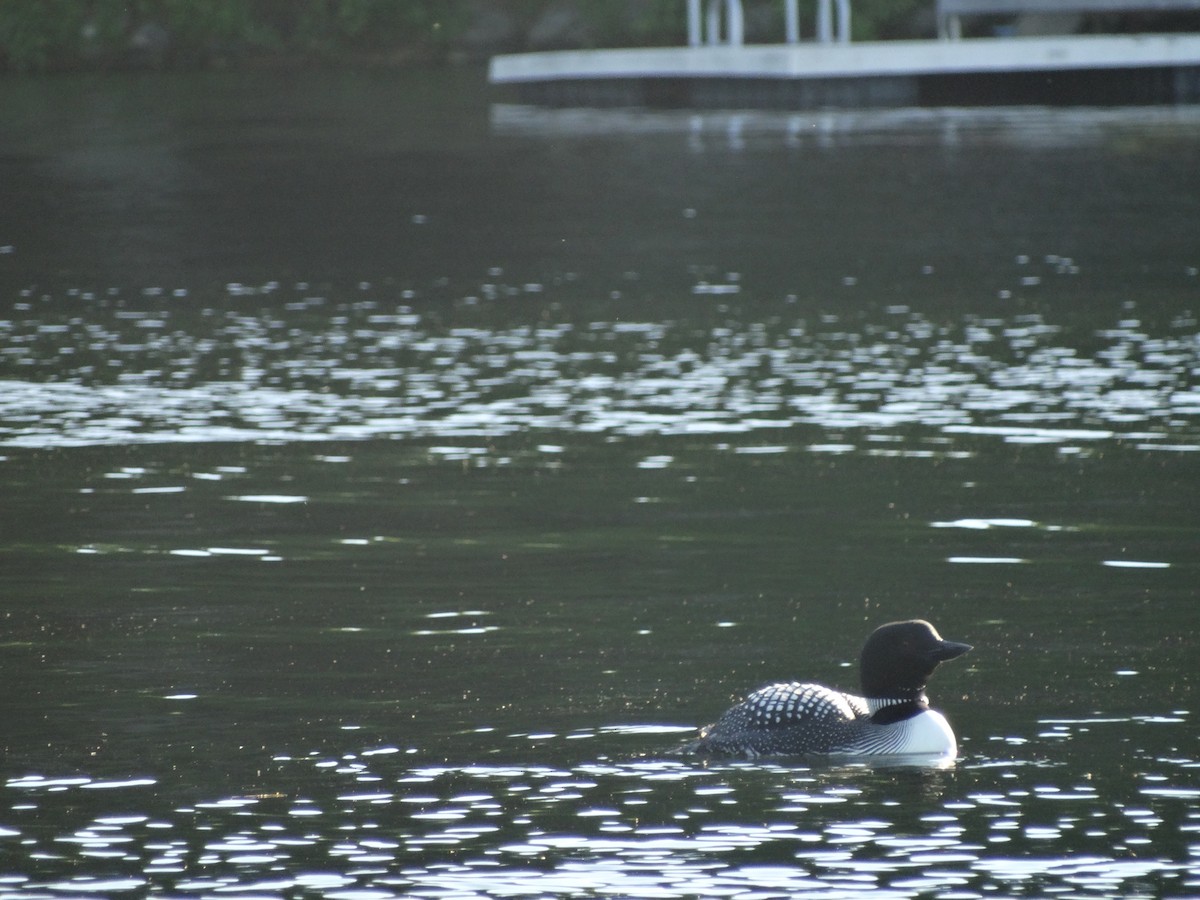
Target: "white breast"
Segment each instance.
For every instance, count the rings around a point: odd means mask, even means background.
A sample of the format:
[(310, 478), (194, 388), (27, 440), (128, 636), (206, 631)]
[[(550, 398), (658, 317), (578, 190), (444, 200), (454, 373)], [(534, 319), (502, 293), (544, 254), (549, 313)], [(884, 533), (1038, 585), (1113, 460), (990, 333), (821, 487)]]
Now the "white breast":
[(954, 758), (957, 753), (956, 738), (947, 720), (937, 711), (928, 709), (898, 724), (903, 728), (905, 733), (901, 746), (897, 752), (908, 754), (928, 754)]

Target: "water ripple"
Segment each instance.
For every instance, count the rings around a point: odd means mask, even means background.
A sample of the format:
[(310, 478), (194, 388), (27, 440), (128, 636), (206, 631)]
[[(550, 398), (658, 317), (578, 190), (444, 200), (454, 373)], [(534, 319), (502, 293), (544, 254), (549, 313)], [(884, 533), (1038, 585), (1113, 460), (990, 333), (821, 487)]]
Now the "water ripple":
[[(712, 896), (861, 896), (865, 890), (884, 897), (1042, 894), (1093, 897), (1186, 893), (1193, 888), (1200, 814), (1191, 774), (1200, 763), (1188, 756), (1132, 749), (1128, 763), (1141, 773), (1135, 780), (1092, 767), (1096, 752), (1135, 722), (1119, 715), (1044, 721), (1074, 741), (1036, 743), (1045, 760), (1013, 755), (1034, 746), (1029, 739), (995, 739), (996, 754), (968, 753), (952, 771), (740, 762), (700, 765), (677, 759), (600, 759), (566, 765), (526, 764), (416, 765), (393, 746), (280, 758), (267, 776), (285, 791), (222, 798), (137, 813), (112, 811), (157, 801), (137, 791), (141, 778), (94, 780), (31, 775), (10, 779), (3, 788), (13, 802), (0, 838), (13, 864), (0, 880), (0, 896), (167, 894), (281, 897)], [(1188, 735), (1186, 712), (1140, 718), (1155, 744), (1174, 746)], [(112, 785), (110, 806), (89, 814), (78, 793), (97, 782)], [(670, 733), (666, 726), (614, 726), (599, 731), (644, 744), (647, 734)]]
[[(990, 436), (1014, 443), (1050, 443), (1066, 448), (1123, 438), (1163, 452), (1200, 449), (1200, 337), (1194, 320), (1184, 318), (1152, 331), (1130, 316), (1081, 335), (1035, 314), (933, 321), (906, 307), (893, 307), (867, 322), (830, 315), (789, 315), (784, 304), (765, 317), (737, 318), (714, 309), (662, 321), (550, 321), (536, 326), (494, 324), (478, 309), (479, 324), (449, 326), (408, 306), (375, 299), (325, 305), (329, 314), (319, 319), (275, 307), (249, 311), (233, 304), (185, 310), (167, 304), (134, 311), (112, 300), (95, 299), (84, 317), (77, 304), (45, 300), (0, 323), (0, 444), (33, 447), (155, 442), (314, 441), (417, 436), (451, 440), (522, 432), (740, 435), (806, 424), (841, 433), (865, 431), (876, 437), (918, 426), (953, 436)], [(868, 448), (883, 455), (898, 448)]]

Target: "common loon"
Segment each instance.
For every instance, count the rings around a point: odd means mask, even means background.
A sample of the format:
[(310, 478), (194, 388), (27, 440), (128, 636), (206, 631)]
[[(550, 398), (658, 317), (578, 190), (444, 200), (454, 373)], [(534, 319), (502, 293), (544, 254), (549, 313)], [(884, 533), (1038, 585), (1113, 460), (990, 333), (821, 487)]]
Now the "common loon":
[(756, 691), (700, 731), (696, 739), (683, 746), (684, 753), (754, 757), (764, 755), (809, 754), (852, 755), (927, 755), (953, 759), (957, 752), (956, 738), (944, 716), (929, 707), (924, 688), (938, 664), (967, 652), (972, 646), (942, 639), (933, 626), (922, 619), (882, 624), (865, 640), (860, 659), (862, 697), (840, 692), (819, 684), (794, 682), (770, 684)]

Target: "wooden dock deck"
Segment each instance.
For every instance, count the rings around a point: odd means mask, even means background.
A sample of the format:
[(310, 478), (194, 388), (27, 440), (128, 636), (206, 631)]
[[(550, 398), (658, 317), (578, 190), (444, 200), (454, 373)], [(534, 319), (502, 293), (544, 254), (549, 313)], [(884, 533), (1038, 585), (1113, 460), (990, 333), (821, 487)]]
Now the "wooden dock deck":
[(675, 47), (547, 52), (496, 56), (490, 63), (489, 82), (513, 88), (520, 101), (555, 106), (633, 106), (699, 108), (780, 108), (795, 109), (941, 105), (1136, 105), (1200, 102), (1200, 34), (1089, 35), (870, 42), (828, 42), (773, 44), (715, 44)]

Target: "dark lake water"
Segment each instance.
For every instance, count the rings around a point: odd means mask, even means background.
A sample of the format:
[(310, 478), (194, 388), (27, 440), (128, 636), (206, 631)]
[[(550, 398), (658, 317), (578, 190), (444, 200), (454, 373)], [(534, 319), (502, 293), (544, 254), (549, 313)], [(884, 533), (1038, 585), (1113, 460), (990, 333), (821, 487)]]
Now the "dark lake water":
[[(1200, 894), (1200, 736), (1197, 697), (1200, 535), (1200, 109), (912, 110), (791, 115), (544, 111), (488, 102), (478, 72), (400, 74), (262, 73), (0, 82), (0, 898), (143, 896), (210, 898), (571, 897), (1156, 897)], [(877, 623), (920, 615), (975, 651), (940, 670), (929, 692), (959, 734), (961, 758), (944, 768), (689, 760), (670, 750), (741, 694), (770, 679), (818, 680), (853, 689), (859, 643)]]

